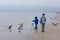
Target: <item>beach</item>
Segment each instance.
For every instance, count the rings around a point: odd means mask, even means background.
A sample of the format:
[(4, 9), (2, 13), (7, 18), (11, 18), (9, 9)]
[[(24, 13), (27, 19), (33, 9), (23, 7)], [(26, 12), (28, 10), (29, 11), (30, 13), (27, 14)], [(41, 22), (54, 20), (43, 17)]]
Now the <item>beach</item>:
[[(31, 23), (32, 25), (32, 21), (36, 15), (37, 17), (38, 15), (38, 19), (40, 19), (41, 15), (41, 13), (34, 13), (36, 12), (32, 13), (24, 13), (26, 14), (22, 13), (17, 13), (13, 12), (15, 13), (11, 12), (13, 13), (8, 12), (7, 13), (3, 14), (5, 13), (0, 14), (0, 40), (59, 40), (60, 38), (59, 39), (60, 35), (60, 29), (59, 25), (60, 27), (59, 21), (60, 23), (59, 19), (60, 21), (60, 14), (52, 13), (46, 13), (47, 21), (46, 25), (45, 26), (45, 32), (43, 34), (41, 31), (41, 24), (39, 22), (38, 26), (38, 30), (35, 30), (33, 25), (33, 27), (32, 27)], [(56, 21), (58, 21), (58, 25), (56, 26), (52, 25), (52, 19), (49, 18), (55, 18), (56, 16)], [(19, 25), (18, 24), (22, 23), (23, 21), (23, 29), (22, 30), (18, 30)], [(13, 26), (11, 30), (8, 29), (8, 27), (11, 23)]]
[[(60, 40), (60, 14), (57, 14), (56, 19), (58, 21), (58, 25), (56, 26), (55, 26), (51, 24), (46, 24), (45, 28), (45, 32), (43, 34), (42, 32), (37, 30), (37, 32), (34, 32), (29, 35), (29, 39), (32, 40)], [(41, 27), (41, 26), (40, 25), (40, 27)]]

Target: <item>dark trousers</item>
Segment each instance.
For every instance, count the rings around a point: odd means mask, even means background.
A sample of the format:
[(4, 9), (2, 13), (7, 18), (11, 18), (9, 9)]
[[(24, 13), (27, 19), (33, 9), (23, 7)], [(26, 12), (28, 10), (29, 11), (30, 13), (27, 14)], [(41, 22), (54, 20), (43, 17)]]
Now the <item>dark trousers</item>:
[(37, 29), (37, 23), (35, 26), (35, 29)]
[(45, 26), (45, 24), (42, 24), (42, 30), (40, 31), (44, 32)]

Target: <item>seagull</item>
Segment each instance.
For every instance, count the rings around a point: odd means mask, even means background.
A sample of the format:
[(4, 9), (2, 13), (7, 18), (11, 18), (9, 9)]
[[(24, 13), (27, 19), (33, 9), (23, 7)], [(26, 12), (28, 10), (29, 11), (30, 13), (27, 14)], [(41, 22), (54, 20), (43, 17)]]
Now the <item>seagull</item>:
[(23, 27), (23, 23), (21, 23), (18, 29), (21, 29)]
[(12, 25), (11, 25), (7, 28), (10, 29), (12, 28)]
[(57, 26), (58, 23), (51, 23), (55, 26)]

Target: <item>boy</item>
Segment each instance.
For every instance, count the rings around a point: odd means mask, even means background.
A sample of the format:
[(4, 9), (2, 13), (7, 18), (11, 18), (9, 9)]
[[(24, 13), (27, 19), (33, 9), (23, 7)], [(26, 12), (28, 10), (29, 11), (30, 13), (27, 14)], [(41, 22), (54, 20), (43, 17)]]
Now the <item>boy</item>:
[(37, 15), (36, 17), (35, 15), (35, 20), (31, 21), (35, 23), (35, 29), (37, 29), (38, 21)]
[(40, 22), (42, 26), (42, 32), (44, 32), (46, 20), (45, 14), (43, 13), (41, 18), (40, 21)]

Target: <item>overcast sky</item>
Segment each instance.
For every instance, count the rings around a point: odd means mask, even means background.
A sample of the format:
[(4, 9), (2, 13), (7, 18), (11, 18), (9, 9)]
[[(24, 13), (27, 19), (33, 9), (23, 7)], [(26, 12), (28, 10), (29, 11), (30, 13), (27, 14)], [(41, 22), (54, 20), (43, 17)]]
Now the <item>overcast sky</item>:
[[(55, 8), (53, 9), (57, 8), (55, 9), (60, 9), (60, 0), (0, 0), (0, 10), (9, 9), (13, 9), (11, 8), (16, 9), (27, 8), (30, 9), (28, 8), (33, 8), (34, 10), (34, 8), (38, 9), (43, 8)], [(23, 10), (25, 9), (21, 9)]]

